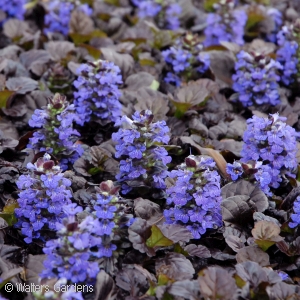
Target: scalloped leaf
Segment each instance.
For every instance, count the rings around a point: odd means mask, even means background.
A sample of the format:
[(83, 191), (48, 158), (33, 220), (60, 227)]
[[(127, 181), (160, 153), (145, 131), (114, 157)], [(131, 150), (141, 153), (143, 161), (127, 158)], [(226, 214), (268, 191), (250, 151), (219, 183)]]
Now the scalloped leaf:
[(265, 251), (274, 244), (278, 242), (280, 242), (284, 240), (284, 238), (279, 235), (280, 233), (280, 227), (276, 224), (272, 222), (263, 220), (256, 223), (254, 227), (251, 232), (255, 240), (255, 243), (264, 251)]

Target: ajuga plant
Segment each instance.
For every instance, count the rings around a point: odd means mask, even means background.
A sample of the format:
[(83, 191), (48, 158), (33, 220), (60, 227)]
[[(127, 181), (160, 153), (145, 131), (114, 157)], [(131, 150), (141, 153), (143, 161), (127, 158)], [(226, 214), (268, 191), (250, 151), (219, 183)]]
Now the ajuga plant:
[(77, 70), (78, 77), (74, 84), (78, 91), (74, 92), (74, 102), (78, 116), (78, 124), (82, 125), (86, 122), (92, 121), (99, 122), (104, 125), (111, 122), (115, 122), (121, 114), (121, 103), (118, 101), (121, 94), (118, 88), (118, 85), (122, 84), (122, 77), (120, 74), (120, 68), (112, 62), (101, 60), (90, 62), (86, 64), (82, 64)]
[(128, 200), (122, 198), (119, 194), (120, 187), (114, 185), (112, 181), (108, 180), (108, 181), (103, 182), (97, 187), (95, 189), (97, 193), (91, 201), (92, 207), (88, 211), (92, 212), (93, 217), (99, 221), (97, 233), (101, 236), (102, 241), (99, 250), (101, 255), (99, 257), (103, 258), (104, 260), (103, 266), (106, 272), (112, 272), (114, 269), (104, 267), (107, 265), (110, 266), (110, 263), (106, 264), (104, 261), (118, 257), (122, 251), (120, 243), (124, 244), (127, 238), (128, 234), (127, 228), (132, 224), (134, 220)]
[(61, 222), (56, 224), (57, 235), (57, 239), (48, 241), (43, 249), (44, 252), (47, 256), (44, 262), (44, 269), (40, 276), (40, 277), (45, 279), (58, 278), (65, 278), (69, 284), (83, 284), (89, 289), (88, 285), (94, 284), (97, 275), (99, 271), (98, 263), (95, 260), (102, 255), (98, 245), (101, 245), (101, 238), (98, 232), (99, 228), (99, 221), (91, 216), (87, 216), (80, 224), (76, 219), (75, 215), (83, 210), (74, 203), (63, 208), (67, 213), (68, 217)]
[(67, 101), (65, 96), (56, 93), (53, 98), (49, 100), (49, 104), (42, 109), (36, 109), (29, 122), (29, 126), (40, 128), (33, 133), (33, 137), (29, 139), (28, 148), (32, 148), (36, 151), (44, 151), (53, 155), (60, 163), (61, 169), (66, 170), (69, 163), (73, 163), (83, 154), (83, 149), (80, 144), (75, 144), (80, 134), (77, 130), (73, 129), (73, 121), (77, 119), (74, 106)]
[(242, 51), (237, 54), (237, 61), (235, 64), (235, 73), (232, 77), (233, 81), (233, 88), (237, 93), (238, 100), (241, 102), (244, 107), (255, 105), (259, 106), (260, 105), (266, 104), (274, 106), (280, 103), (279, 87), (278, 82), (281, 79), (278, 73), (282, 68), (281, 64), (267, 56), (255, 53), (249, 53)]
[(71, 180), (64, 178), (64, 177), (59, 166), (56, 166), (50, 155), (46, 153), (43, 157), (39, 158), (35, 164), (28, 163), (26, 168), (30, 171), (28, 175), (21, 175), (16, 183), (19, 190), (18, 201), (19, 208), (15, 208), (15, 213), (19, 221), (15, 225), (16, 227), (21, 229), (21, 233), (25, 236), (25, 242), (30, 243), (35, 239), (45, 240), (45, 237), (40, 233), (44, 230), (56, 230), (56, 222), (61, 222), (66, 215), (63, 209), (64, 205), (70, 204), (72, 195), (68, 187), (71, 187)]
[(124, 115), (116, 124), (116, 126), (124, 126), (116, 132), (112, 134), (112, 139), (117, 143), (115, 157), (121, 158), (120, 165), (120, 172), (116, 177), (117, 181), (122, 185), (122, 193), (126, 194), (131, 191), (134, 187), (154, 188), (160, 190), (165, 189), (166, 187), (164, 180), (168, 174), (167, 164), (171, 162), (171, 158), (165, 149), (161, 144), (168, 144), (170, 138), (168, 134), (169, 129), (165, 121), (161, 121), (153, 122), (153, 113), (149, 110), (137, 112), (132, 115), (132, 120)]
[(207, 21), (207, 26), (204, 32), (205, 36), (204, 44), (206, 47), (214, 45), (219, 45), (221, 41), (225, 41), (232, 42), (242, 45), (244, 44), (244, 28), (246, 24), (247, 20), (247, 15), (245, 11), (240, 9), (235, 9), (235, 0), (220, 0), (212, 6), (215, 11), (211, 13), (208, 13), (206, 23)]
[[(297, 161), (296, 156), (297, 150), (296, 139), (299, 135), (295, 130), (295, 129), (285, 123), (286, 119), (285, 117), (280, 117), (279, 114), (270, 114), (268, 118), (263, 118), (255, 116), (247, 120), (247, 127), (243, 138), (244, 142), (241, 154), (242, 157), (241, 162), (245, 163), (236, 162), (233, 164), (227, 164), (227, 171), (231, 176), (232, 180), (235, 180), (242, 175), (245, 170), (247, 170), (246, 175), (250, 174), (248, 170), (249, 168), (256, 169), (253, 175), (263, 191), (268, 195), (272, 195), (270, 188), (278, 189), (283, 176), (287, 176), (295, 178), (294, 172), (297, 167)], [(248, 166), (244, 164), (250, 163)]]
[(162, 28), (166, 28), (172, 30), (177, 30), (180, 26), (180, 22), (179, 17), (182, 11), (181, 6), (173, 0), (132, 0), (132, 2), (138, 9), (138, 14), (139, 18), (143, 19), (147, 17), (152, 17), (156, 20), (159, 27)]
[(92, 9), (86, 4), (82, 4), (80, 0), (67, 0), (63, 1), (59, 0), (52, 0), (48, 1), (47, 8), (47, 13), (45, 17), (45, 26), (44, 33), (52, 33), (56, 32), (61, 33), (64, 35), (67, 35), (69, 31), (69, 23), (71, 18), (71, 14), (73, 10), (77, 9), (83, 11), (85, 14), (90, 15), (92, 14)]
[[(25, 7), (26, 0), (1, 0), (0, 3), (0, 10), (2, 10), (6, 15), (7, 19), (10, 18), (24, 19), (23, 18), (23, 16), (25, 11)], [(1, 26), (1, 22), (0, 24)]]
[(215, 163), (213, 159), (207, 156), (196, 156), (190, 155), (185, 159), (185, 163), (180, 164), (177, 170), (171, 171), (169, 177), (173, 178), (174, 182), (167, 190), (167, 199), (166, 203), (169, 208), (164, 210), (164, 214), (167, 224), (181, 224), (191, 231), (195, 239), (199, 239), (205, 233), (208, 228), (216, 228), (222, 225), (221, 209), (220, 205), (221, 201), (220, 177), (218, 173), (215, 169)]
[(87, 216), (79, 223), (75, 215), (83, 210), (74, 203), (64, 206), (64, 210), (69, 217), (63, 220), (63, 224), (57, 224), (58, 235), (58, 239), (47, 242), (44, 251), (47, 257), (44, 263), (45, 269), (40, 276), (43, 278), (64, 278), (68, 280), (68, 283), (89, 284), (94, 284), (99, 270), (98, 258), (107, 259), (117, 255), (114, 251), (118, 248), (113, 242), (114, 238), (118, 240), (122, 237), (122, 230), (127, 228), (133, 222), (132, 215), (127, 214), (125, 207), (121, 201), (118, 192), (119, 188), (114, 186), (111, 181), (102, 182), (96, 190), (98, 192), (92, 208), (86, 210)]
[(201, 53), (203, 47), (198, 36), (191, 33), (187, 33), (187, 34), (176, 40), (175, 44), (169, 49), (162, 51), (162, 55), (164, 59), (167, 64), (167, 73), (164, 79), (166, 82), (175, 84), (175, 85), (180, 87), (181, 81), (186, 82), (192, 79), (196, 79), (202, 74), (209, 68), (210, 62), (209, 54)]
[(281, 72), (281, 80), (284, 84), (288, 86), (295, 81), (296, 76), (298, 72), (298, 66), (300, 55), (299, 43), (300, 41), (300, 29), (298, 34), (297, 32), (297, 28), (293, 24), (287, 25), (282, 27), (282, 28), (277, 35), (277, 41), (279, 48), (276, 53), (277, 57), (277, 61), (282, 64), (283, 68)]

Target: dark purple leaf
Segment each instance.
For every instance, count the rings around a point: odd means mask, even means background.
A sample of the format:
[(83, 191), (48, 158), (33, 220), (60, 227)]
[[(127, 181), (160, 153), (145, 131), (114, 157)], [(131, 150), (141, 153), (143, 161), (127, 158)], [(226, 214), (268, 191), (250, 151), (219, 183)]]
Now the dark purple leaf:
[(51, 58), (50, 54), (45, 50), (40, 50), (35, 49), (24, 52), (20, 55), (20, 60), (27, 70), (32, 72), (38, 76), (42, 76), (43, 74), (47, 69), (47, 64), (50, 62)]
[(225, 199), (232, 196), (241, 195), (245, 195), (250, 197), (251, 202), (253, 202), (255, 207), (258, 212), (262, 212), (268, 208), (269, 204), (268, 205), (268, 200), (265, 194), (261, 191), (259, 187), (254, 185), (247, 181), (243, 180), (239, 180), (239, 181), (227, 184), (222, 189), (222, 195), (223, 199)]
[(254, 245), (252, 246), (248, 246), (238, 250), (237, 252), (236, 259), (238, 263), (241, 263), (247, 261), (252, 261), (257, 263), (262, 267), (270, 265), (269, 257), (270, 256), (258, 247), (259, 246)]
[(149, 285), (146, 277), (139, 271), (134, 268), (132, 268), (126, 267), (117, 273), (116, 278), (116, 285), (122, 289), (129, 292), (131, 296), (140, 296), (144, 294), (147, 290)]
[[(236, 268), (237, 274), (240, 278), (246, 282), (249, 282), (250, 286), (250, 288), (256, 289), (262, 283), (268, 283), (269, 281), (268, 276), (264, 268), (261, 267), (258, 263), (250, 261), (245, 261), (247, 262), (240, 263), (235, 266)], [(280, 279), (279, 275), (278, 276)]]
[(236, 252), (237, 252), (244, 247), (244, 243), (239, 237), (232, 235), (228, 235), (225, 239), (226, 242), (229, 247)]
[(17, 95), (18, 94), (25, 94), (34, 90), (38, 88), (38, 82), (30, 78), (24, 77), (11, 77), (13, 78), (9, 78), (6, 82), (6, 87), (11, 91), (15, 91)]
[(26, 105), (24, 104), (16, 104), (9, 108), (2, 108), (3, 113), (7, 116), (14, 117), (20, 117), (24, 116), (27, 112), (28, 110)]
[(159, 205), (149, 200), (141, 198), (138, 198), (134, 200), (134, 210), (136, 215), (141, 218), (145, 220), (151, 225), (156, 224), (160, 221), (163, 221), (164, 218)]
[(279, 282), (272, 286), (268, 286), (266, 290), (270, 298), (270, 300), (299, 300), (300, 290), (299, 286), (291, 285), (284, 282)]
[(172, 225), (165, 224), (161, 225), (158, 225), (158, 227), (161, 231), (165, 237), (171, 240), (175, 243), (182, 242), (187, 242), (191, 239), (193, 238), (193, 237), (190, 231), (183, 226), (176, 224)]
[(217, 249), (210, 249), (210, 251), (212, 258), (213, 258), (217, 260), (223, 261), (230, 260), (235, 260), (235, 255), (229, 254), (230, 253), (225, 253)]
[(160, 273), (167, 275), (168, 278), (175, 280), (179, 280), (192, 279), (195, 272), (195, 271), (190, 261), (183, 255), (179, 253), (168, 253), (164, 258), (160, 258), (156, 260), (155, 265), (156, 273), (158, 274), (162, 274)]
[(128, 228), (129, 238), (130, 242), (131, 242), (134, 249), (138, 250), (142, 253), (146, 253), (149, 256), (154, 256), (155, 254), (155, 250), (147, 246), (146, 243), (147, 239), (151, 236), (151, 225), (147, 223), (147, 221), (140, 218), (136, 218), (134, 223)]
[(201, 272), (198, 279), (200, 286), (200, 291), (202, 296), (207, 300), (215, 300), (219, 299), (226, 300), (231, 300), (236, 299), (237, 287), (234, 279), (226, 270), (219, 267), (209, 267)]
[(195, 256), (201, 258), (207, 258), (211, 257), (211, 256), (210, 252), (208, 248), (202, 245), (199, 245), (191, 244), (184, 247), (184, 251), (185, 251), (191, 256)]
[(253, 212), (251, 206), (249, 206), (250, 199), (249, 196), (245, 195), (235, 195), (237, 196), (232, 196), (224, 199), (221, 204), (223, 222), (224, 221), (232, 223), (244, 224), (245, 222), (249, 222), (252, 218), (252, 214)]
[(94, 300), (114, 300), (117, 296), (117, 291), (114, 280), (104, 271), (102, 270), (98, 273), (97, 278), (97, 280), (95, 286), (95, 293)]
[(196, 280), (184, 280), (180, 281), (177, 281), (172, 284), (167, 290), (168, 294), (172, 295), (175, 297), (181, 297), (185, 299), (194, 300), (200, 299), (200, 295), (199, 284)]

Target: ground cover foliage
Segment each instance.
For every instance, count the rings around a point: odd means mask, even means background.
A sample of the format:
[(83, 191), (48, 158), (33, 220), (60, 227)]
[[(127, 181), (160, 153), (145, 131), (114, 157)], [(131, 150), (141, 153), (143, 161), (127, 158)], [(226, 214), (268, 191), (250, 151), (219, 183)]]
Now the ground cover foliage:
[[(297, 0), (238, 0), (123, 0), (5, 1), (0, 2), (0, 292), (2, 299), (172, 300), (192, 299), (300, 299), (300, 67), (300, 9)], [(13, 292), (6, 291), (6, 284), (12, 284)]]

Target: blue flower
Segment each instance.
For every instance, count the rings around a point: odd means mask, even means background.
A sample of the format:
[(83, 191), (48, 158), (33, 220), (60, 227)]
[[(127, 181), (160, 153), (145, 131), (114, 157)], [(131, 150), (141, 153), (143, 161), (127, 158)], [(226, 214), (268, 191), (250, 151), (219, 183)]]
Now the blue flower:
[(239, 101), (246, 107), (253, 105), (257, 105), (268, 104), (274, 106), (280, 103), (279, 87), (278, 83), (280, 76), (276, 73), (283, 68), (280, 63), (262, 55), (258, 55), (254, 56), (244, 51), (240, 51), (237, 55), (238, 60), (235, 65), (235, 73), (232, 77), (233, 81), (233, 89), (239, 94), (238, 97)]
[(140, 112), (136, 112), (132, 117), (132, 120), (125, 116), (124, 116), (115, 124), (126, 126), (126, 129), (120, 128), (117, 132), (112, 134), (112, 139), (117, 143), (115, 157), (123, 159), (120, 162), (120, 172), (115, 178), (122, 184), (122, 191), (124, 194), (130, 192), (132, 188), (129, 186), (129, 182), (136, 179), (142, 180), (146, 185), (161, 189), (165, 188), (164, 180), (168, 174), (167, 169), (167, 164), (171, 162), (171, 158), (168, 153), (159, 143), (167, 144), (170, 138), (168, 134), (169, 133), (169, 129), (165, 121), (152, 122), (153, 118), (152, 112), (148, 110)]
[(214, 45), (219, 45), (221, 41), (224, 41), (236, 43), (240, 45), (244, 45), (244, 28), (246, 24), (248, 16), (244, 10), (234, 9), (235, 4), (233, 0), (229, 0), (227, 1), (219, 1), (218, 3), (214, 4), (215, 12), (208, 14), (206, 22), (207, 26), (204, 32), (205, 34), (205, 39), (203, 43), (206, 47)]
[[(76, 121), (76, 116), (74, 113), (74, 106), (69, 104), (65, 97), (55, 93), (53, 99), (50, 99), (49, 104), (43, 110), (36, 109), (29, 122), (29, 126), (41, 128), (33, 133), (33, 137), (29, 139), (29, 143), (26, 147), (33, 149), (38, 152), (44, 151), (53, 155), (60, 161), (60, 165), (63, 170), (67, 169), (69, 163), (74, 163), (83, 153), (83, 149), (80, 144), (73, 142), (77, 140), (76, 136), (80, 136), (79, 132), (72, 128), (74, 119)], [(47, 180), (44, 184), (51, 184)]]
[(69, 32), (69, 24), (71, 19), (71, 15), (72, 11), (76, 9), (82, 11), (87, 15), (91, 15), (92, 10), (87, 4), (83, 4), (77, 5), (68, 1), (53, 0), (49, 2), (47, 8), (48, 12), (45, 17), (45, 24), (46, 26), (44, 30), (45, 34), (50, 33), (58, 32), (64, 34), (62, 35), (67, 35)]
[(244, 144), (241, 153), (242, 157), (241, 162), (247, 162), (252, 160), (256, 161), (255, 167), (258, 171), (254, 175), (263, 191), (268, 195), (273, 194), (269, 191), (270, 187), (278, 188), (282, 176), (287, 175), (291, 177), (295, 177), (293, 173), (297, 167), (297, 161), (296, 157), (297, 149), (296, 139), (299, 135), (295, 130), (295, 129), (285, 123), (286, 119), (285, 117), (281, 117), (277, 114), (269, 115), (269, 118), (262, 118), (255, 116), (247, 120), (247, 128), (244, 134)]
[(20, 207), (15, 209), (15, 211), (18, 221), (15, 226), (21, 229), (22, 234), (25, 235), (25, 243), (31, 243), (33, 239), (39, 239), (41, 231), (46, 229), (55, 230), (55, 222), (59, 222), (67, 215), (62, 209), (63, 206), (71, 203), (71, 193), (67, 188), (72, 184), (68, 179), (64, 178), (59, 167), (55, 166), (49, 155), (45, 154), (43, 158), (39, 158), (35, 164), (29, 164), (31, 171), (31, 175), (21, 175), (17, 183), (18, 188), (20, 189), (18, 203)]
[(226, 170), (226, 171), (231, 177), (231, 179), (235, 181), (236, 180), (243, 174), (243, 169), (241, 163), (240, 163), (237, 161), (236, 160), (233, 164), (227, 163)]
[(169, 49), (162, 51), (162, 55), (164, 59), (167, 64), (167, 69), (172, 72), (167, 72), (166, 78), (165, 76), (164, 81), (169, 83), (173, 83), (177, 86), (180, 86), (181, 82), (181, 78), (188, 80), (192, 73), (193, 68), (200, 74), (205, 73), (208, 69), (210, 65), (210, 59), (208, 54), (201, 53), (203, 47), (197, 35), (193, 35), (189, 33), (184, 36), (176, 40), (174, 45)]
[(164, 210), (164, 215), (168, 224), (181, 224), (191, 231), (195, 239), (199, 239), (204, 234), (208, 228), (215, 228), (222, 225), (222, 221), (220, 207), (221, 200), (220, 177), (214, 169), (215, 163), (210, 157), (189, 155), (186, 159), (184, 163), (178, 166), (178, 170), (174, 170), (170, 173), (170, 177), (174, 179), (175, 183), (167, 189), (167, 204), (169, 208)]
[(154, 18), (158, 18), (158, 25), (163, 28), (166, 28), (172, 30), (177, 30), (180, 26), (180, 22), (179, 17), (182, 11), (181, 6), (173, 1), (171, 0), (160, 1), (159, 3), (155, 0), (132, 0), (133, 4), (138, 8), (138, 17), (142, 19), (149, 17)]
[(297, 51), (299, 46), (296, 39), (294, 32), (294, 25), (284, 26), (281, 30), (277, 35), (278, 43), (279, 47), (276, 53), (277, 57), (276, 59), (279, 63), (283, 65), (281, 80), (287, 86), (294, 82), (295, 78), (295, 74), (297, 73), (297, 63), (298, 65)]
[[(43, 264), (45, 268), (39, 277), (44, 278), (66, 278), (69, 283), (94, 284), (99, 270), (98, 263), (93, 261), (97, 256), (91, 248), (94, 246), (93, 239), (99, 236), (96, 231), (99, 221), (91, 216), (87, 216), (82, 223), (78, 224), (71, 215), (69, 219), (65, 219), (63, 224), (57, 224), (57, 230), (58, 238), (47, 242), (43, 250), (47, 257)], [(99, 242), (98, 247), (101, 245), (101, 238), (96, 240)], [(90, 226), (86, 227), (84, 223), (90, 223)]]
[(5, 14), (6, 12), (7, 18), (5, 19), (12, 18), (16, 18), (20, 20), (22, 20), (25, 12), (25, 7), (26, 0), (1, 0), (0, 3), (0, 10), (2, 10)]
[(121, 94), (118, 88), (119, 85), (123, 83), (119, 67), (110, 62), (100, 60), (95, 62), (87, 64), (82, 64), (77, 70), (79, 77), (74, 83), (74, 86), (79, 90), (73, 94), (75, 99), (74, 104), (78, 115), (78, 119), (76, 122), (81, 125), (92, 120), (104, 124), (117, 121), (121, 114), (121, 103), (118, 101)]

